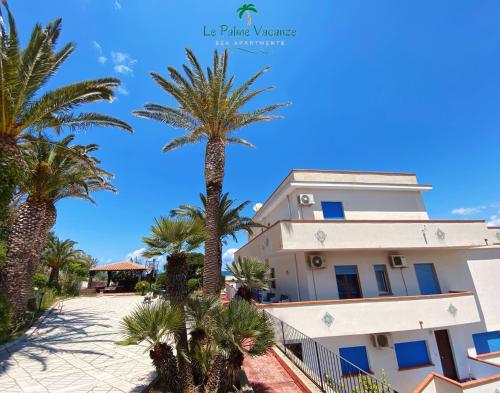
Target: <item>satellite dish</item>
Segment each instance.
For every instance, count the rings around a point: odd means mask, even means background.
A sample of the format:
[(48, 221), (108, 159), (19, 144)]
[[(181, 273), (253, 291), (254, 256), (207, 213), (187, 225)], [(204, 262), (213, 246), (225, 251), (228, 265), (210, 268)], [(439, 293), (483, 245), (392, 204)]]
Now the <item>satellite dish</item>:
[(256, 203), (253, 207), (253, 211), (256, 212), (262, 207), (262, 203)]

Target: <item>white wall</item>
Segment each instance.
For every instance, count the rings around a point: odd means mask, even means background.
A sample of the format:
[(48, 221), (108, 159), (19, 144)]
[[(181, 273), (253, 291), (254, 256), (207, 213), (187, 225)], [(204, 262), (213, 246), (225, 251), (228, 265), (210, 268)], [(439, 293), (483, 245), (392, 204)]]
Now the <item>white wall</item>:
[(323, 338), (317, 340), (323, 345), (338, 354), (341, 347), (347, 347), (364, 345), (367, 349), (369, 364), (376, 377), (380, 379), (383, 368), (392, 388), (401, 393), (410, 393), (424, 379), (426, 375), (433, 371), (442, 373), (439, 356), (435, 339), (432, 331), (425, 330), (408, 332), (393, 333), (392, 338), (394, 343), (419, 340), (426, 340), (429, 352), (429, 356), (434, 366), (402, 371), (398, 371), (397, 361), (395, 352), (393, 348), (378, 349), (373, 347), (370, 336), (366, 335), (337, 338)]
[(499, 294), (500, 286), (500, 247), (490, 248), (472, 250), (468, 251), (467, 255), (468, 265), (474, 284), (475, 291), (483, 314), (485, 323), (488, 331), (495, 330), (500, 330), (500, 298)]
[[(439, 328), (480, 322), (479, 316), (474, 297), (471, 293), (456, 295), (420, 298), (397, 298), (393, 299), (387, 298), (381, 301), (344, 301), (322, 302), (311, 304), (293, 303), (287, 304), (265, 305), (267, 311), (310, 337), (328, 337), (415, 330), (434, 328)], [(323, 323), (322, 319), (327, 312), (334, 317), (333, 323), (329, 326)], [(450, 304), (454, 306), (456, 310), (454, 314), (448, 311)]]
[[(434, 263), (439, 283), (443, 293), (450, 291), (473, 291), (475, 287), (468, 270), (467, 259), (469, 255), (459, 250), (406, 250), (404, 254), (410, 267), (401, 269), (391, 269), (387, 260), (390, 252), (374, 250), (372, 251), (357, 251), (319, 252), (324, 257), (326, 265), (325, 269), (311, 270), (308, 264), (307, 254), (297, 252), (299, 272), (299, 281), (307, 282), (312, 287), (309, 292), (311, 296), (307, 298), (305, 292), (300, 300), (327, 300), (338, 299), (338, 292), (335, 275), (335, 265), (357, 265), (363, 297), (378, 297), (379, 295), (373, 265), (378, 264), (385, 264), (393, 294), (397, 296), (414, 295), (420, 294), (414, 266), (417, 263)], [(270, 266), (277, 267), (282, 259), (293, 259), (291, 252), (289, 257), (269, 257)], [(281, 280), (288, 280), (287, 275), (276, 281), (279, 287)]]
[[(308, 189), (306, 188), (293, 191), (291, 200), (293, 210), (300, 210), (302, 219), (324, 219), (321, 204), (322, 201), (342, 202), (344, 207), (345, 219), (349, 220), (362, 219), (428, 219), (428, 215), (425, 208), (420, 192), (412, 191), (379, 191), (357, 190), (328, 190)], [(299, 194), (313, 194), (315, 202), (312, 206), (299, 207), (297, 203), (297, 198)]]

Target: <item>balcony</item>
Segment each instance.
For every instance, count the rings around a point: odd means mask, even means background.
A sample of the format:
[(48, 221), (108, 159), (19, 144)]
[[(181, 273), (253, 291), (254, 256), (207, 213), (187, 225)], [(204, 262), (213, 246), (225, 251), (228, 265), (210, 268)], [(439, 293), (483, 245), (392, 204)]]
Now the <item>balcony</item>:
[(281, 251), (334, 250), (365, 249), (385, 249), (452, 248), (484, 246), (491, 242), (491, 234), (483, 221), (469, 220), (388, 220), (384, 221), (376, 220), (283, 220), (277, 222), (262, 233), (256, 236), (238, 251), (238, 255), (270, 255)]
[(335, 300), (258, 304), (259, 308), (264, 308), (271, 314), (312, 338), (363, 334), (367, 334), (438, 328), (463, 324), (478, 322), (480, 319), (474, 296), (471, 291), (445, 294), (370, 298)]

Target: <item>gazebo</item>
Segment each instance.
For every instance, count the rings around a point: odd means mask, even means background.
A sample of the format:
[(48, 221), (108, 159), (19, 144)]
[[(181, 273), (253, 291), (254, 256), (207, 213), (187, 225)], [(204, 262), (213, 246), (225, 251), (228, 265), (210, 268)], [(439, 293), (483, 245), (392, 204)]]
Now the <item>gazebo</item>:
[[(89, 270), (89, 275), (88, 288), (92, 289), (92, 282), (94, 277), (97, 272), (107, 272), (107, 284), (104, 290), (112, 290), (116, 291), (121, 289), (125, 291), (134, 289), (135, 283), (142, 277), (143, 273), (148, 271), (149, 269), (143, 265), (126, 260), (96, 267)], [(113, 274), (118, 272), (123, 272), (132, 273), (129, 280), (124, 281), (124, 285), (118, 285), (110, 287), (111, 282), (113, 278)]]

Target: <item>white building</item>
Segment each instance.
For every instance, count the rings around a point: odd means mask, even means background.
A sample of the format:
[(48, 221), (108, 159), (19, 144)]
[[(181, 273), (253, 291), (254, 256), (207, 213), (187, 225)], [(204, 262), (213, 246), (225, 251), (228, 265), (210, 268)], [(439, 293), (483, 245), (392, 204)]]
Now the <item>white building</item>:
[[(429, 185), (420, 185), (415, 174), (309, 170), (292, 170), (256, 213), (254, 219), (268, 227), (260, 230), (236, 253), (236, 257), (251, 256), (259, 258), (273, 269), (275, 279), (271, 293), (260, 307), (331, 350), (378, 377), (383, 369), (392, 387), (399, 392), (500, 392), (500, 228), (488, 228), (483, 220), (430, 220), (421, 194), (433, 188)], [(307, 363), (312, 361), (298, 342), (289, 348)]]

